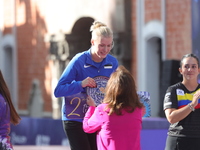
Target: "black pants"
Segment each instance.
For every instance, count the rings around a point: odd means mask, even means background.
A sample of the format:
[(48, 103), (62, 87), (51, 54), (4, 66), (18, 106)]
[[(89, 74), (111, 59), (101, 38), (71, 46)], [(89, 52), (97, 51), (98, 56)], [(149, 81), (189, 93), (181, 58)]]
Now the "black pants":
[(73, 121), (63, 121), (63, 124), (64, 130), (68, 138), (71, 150), (97, 150), (96, 139), (96, 133), (89, 134), (84, 132), (83, 129), (82, 124), (81, 122)]
[(166, 145), (165, 150), (200, 150), (200, 138), (194, 138), (178, 137), (168, 136), (166, 141)]

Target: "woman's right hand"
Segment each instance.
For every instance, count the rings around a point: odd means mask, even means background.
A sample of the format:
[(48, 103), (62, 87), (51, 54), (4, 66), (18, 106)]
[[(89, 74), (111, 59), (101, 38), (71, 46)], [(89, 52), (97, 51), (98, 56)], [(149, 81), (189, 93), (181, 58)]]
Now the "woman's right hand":
[(193, 95), (193, 99), (191, 103), (193, 107), (197, 107), (196, 106), (198, 103), (198, 101), (200, 97), (200, 90), (196, 91), (197, 92)]
[(82, 87), (94, 87), (92, 88), (96, 87), (96, 83), (94, 79), (90, 77), (88, 77), (82, 81)]

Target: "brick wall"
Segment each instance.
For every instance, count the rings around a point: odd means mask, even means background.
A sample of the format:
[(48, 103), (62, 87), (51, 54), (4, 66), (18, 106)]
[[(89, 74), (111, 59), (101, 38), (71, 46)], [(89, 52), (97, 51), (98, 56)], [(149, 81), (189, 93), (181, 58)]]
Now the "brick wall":
[(184, 54), (192, 52), (192, 45), (191, 34), (192, 30), (191, 25), (191, 0), (175, 0), (177, 1), (171, 0), (167, 0), (166, 3), (166, 46), (167, 50), (166, 57), (168, 59), (180, 59)]
[[(51, 99), (51, 71), (48, 58), (48, 45), (44, 42), (44, 37), (47, 32), (45, 21), (43, 17), (40, 13), (40, 11), (37, 6), (42, 2), (38, 1), (26, 1), (16, 1), (16, 27), (17, 35), (16, 39), (18, 56), (17, 55), (18, 65), (18, 69), (17, 67), (18, 73), (18, 106), (19, 110), (27, 110), (28, 103), (29, 103), (33, 80), (35, 79), (39, 80), (40, 84), (41, 92), (44, 102), (44, 110), (49, 112), (52, 110)], [(5, 24), (4, 32), (3, 30), (4, 35), (7, 34), (13, 34), (12, 30), (14, 23), (13, 21), (14, 19), (13, 1), (7, 0), (9, 1), (4, 1), (5, 8), (3, 13), (7, 14), (4, 19)], [(42, 5), (43, 7), (46, 5)]]
[(144, 5), (145, 9), (145, 23), (148, 23), (149, 21), (156, 20), (161, 21), (161, 0), (145, 0), (144, 3), (145, 7)]
[[(42, 93), (41, 92), (44, 102), (44, 110), (47, 111), (51, 111), (52, 106), (51, 105), (51, 94), (49, 90), (51, 86), (51, 78), (50, 73), (51, 75), (51, 70), (49, 69), (48, 52), (48, 46), (44, 41), (44, 37), (47, 32), (45, 21), (43, 17), (41, 16), (40, 11), (33, 2), (29, 1), (24, 1), (26, 16), (25, 22), (23, 25), (19, 25), (17, 28), (18, 60), (18, 67), (19, 73), (18, 71), (19, 80), (18, 84), (19, 90), (19, 109), (26, 109), (27, 104), (30, 98), (30, 94), (32, 86), (33, 80), (36, 79), (40, 81), (40, 86)], [(39, 4), (40, 6), (40, 1), (36, 1), (38, 6)], [(16, 15), (19, 15), (20, 18), (20, 13)]]
[[(191, 28), (191, 0), (166, 0), (166, 6), (165, 4), (166, 14), (166, 59), (177, 59), (179, 60), (184, 54), (192, 52)], [(162, 8), (161, 4), (162, 0), (144, 0), (144, 7), (145, 11), (144, 16), (144, 20), (145, 24), (146, 24), (151, 21), (156, 20), (161, 21), (162, 16), (161, 11), (162, 13)], [(137, 18), (136, 14), (137, 6), (137, 0), (132, 0), (132, 22), (133, 34), (132, 32), (133, 39), (132, 43), (133, 47), (133, 52), (132, 59), (133, 57), (132, 66), (132, 72), (137, 81), (137, 69), (137, 65), (136, 63), (138, 58), (137, 57), (137, 28), (138, 30), (137, 23)]]
[(137, 23), (137, 0), (132, 0), (132, 60), (131, 71), (135, 79), (136, 85), (137, 83), (137, 75), (136, 77), (137, 73), (137, 69), (134, 68), (137, 68), (137, 58), (138, 60), (137, 55), (137, 28), (138, 30)]

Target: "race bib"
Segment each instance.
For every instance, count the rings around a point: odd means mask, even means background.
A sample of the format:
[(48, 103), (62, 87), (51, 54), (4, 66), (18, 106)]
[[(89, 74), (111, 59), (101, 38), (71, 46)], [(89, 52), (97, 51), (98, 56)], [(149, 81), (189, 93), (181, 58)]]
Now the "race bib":
[(85, 93), (80, 93), (73, 95), (64, 97), (65, 99), (65, 104), (64, 111), (63, 109), (65, 116), (66, 114), (66, 118), (73, 119), (83, 119), (86, 112), (89, 106), (88, 106), (86, 102), (87, 96), (87, 94)]

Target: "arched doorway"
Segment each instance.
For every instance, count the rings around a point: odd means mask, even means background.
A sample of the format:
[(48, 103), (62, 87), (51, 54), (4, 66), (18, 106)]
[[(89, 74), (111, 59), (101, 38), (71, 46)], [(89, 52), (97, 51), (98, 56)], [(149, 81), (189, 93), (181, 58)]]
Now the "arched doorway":
[(71, 59), (74, 55), (78, 53), (89, 49), (91, 44), (90, 42), (91, 38), (90, 28), (92, 24), (94, 21), (94, 19), (89, 17), (83, 17), (76, 21), (72, 29), (72, 30), (71, 34), (66, 34), (66, 40), (69, 44), (69, 48), (70, 58), (68, 59)]
[(137, 55), (138, 59), (137, 64), (137, 69), (138, 89), (140, 91), (148, 91), (150, 94), (151, 112), (151, 116), (154, 117), (159, 117), (160, 103), (162, 103), (162, 100), (160, 100), (160, 80), (162, 63), (161, 63), (165, 58), (165, 41), (164, 26), (161, 22), (157, 21), (154, 20), (149, 22), (140, 28), (138, 32), (138, 44)]
[(145, 53), (146, 52), (146, 74), (145, 79), (146, 77), (146, 91), (150, 92), (151, 106), (151, 114), (154, 118), (155, 117), (159, 115), (160, 107), (159, 109), (160, 105), (161, 102), (159, 93), (160, 89), (161, 68), (162, 61), (161, 60), (161, 52), (162, 52), (161, 48), (162, 42), (161, 44), (161, 39), (158, 37), (153, 37), (146, 41)]

